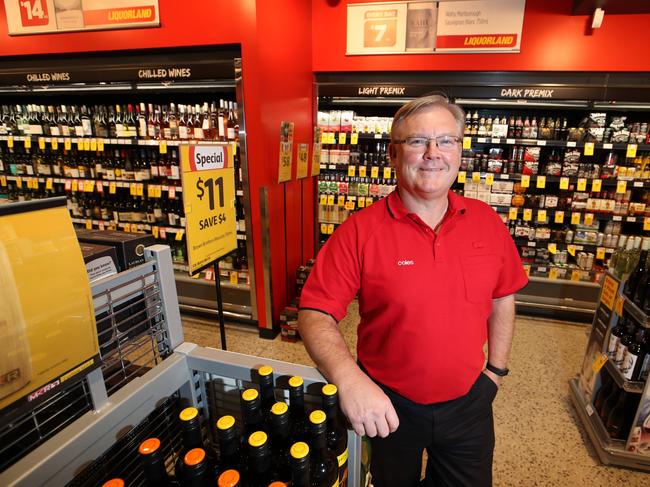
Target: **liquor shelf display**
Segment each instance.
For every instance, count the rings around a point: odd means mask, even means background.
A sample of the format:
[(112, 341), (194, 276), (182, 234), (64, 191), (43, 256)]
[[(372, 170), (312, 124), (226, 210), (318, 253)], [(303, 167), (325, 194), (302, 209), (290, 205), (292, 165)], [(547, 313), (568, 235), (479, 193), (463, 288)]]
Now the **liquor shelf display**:
[(647, 376), (650, 371), (650, 318), (644, 311), (650, 310), (650, 303), (646, 303), (650, 282), (650, 267), (648, 263), (648, 246), (640, 253), (632, 271), (625, 273), (626, 279), (620, 280), (615, 272), (605, 276), (600, 300), (589, 339), (581, 373), (570, 381), (570, 395), (579, 417), (584, 425), (600, 459), (605, 463), (636, 468), (650, 471), (650, 383)]
[[(219, 272), (224, 291), (224, 315), (251, 323), (257, 320), (250, 225), (244, 108), (241, 102), (241, 65), (238, 48), (225, 48), (155, 51), (145, 54), (126, 53), (112, 57), (110, 66), (100, 57), (69, 56), (69, 82), (34, 83), (20, 74), (39, 72), (55, 61), (49, 58), (14, 61), (0, 66), (0, 84), (5, 85), (0, 100), (0, 200), (17, 201), (65, 194), (74, 224), (80, 227), (152, 234), (157, 242), (171, 246), (181, 306), (185, 310), (213, 314), (216, 308), (214, 297), (214, 271), (209, 269), (192, 276), (188, 274), (183, 197), (178, 146), (185, 144), (226, 145), (233, 148), (235, 169), (237, 249), (220, 262)], [(178, 65), (178, 70), (157, 70), (157, 66)], [(147, 73), (163, 73), (165, 77), (150, 77)]]
[[(391, 192), (397, 182), (388, 155), (392, 115), (400, 105), (417, 96), (442, 91), (466, 110), (459, 175), (452, 190), (491, 205), (511, 231), (531, 281), (517, 296), (518, 308), (545, 314), (561, 313), (587, 318), (595, 311), (600, 281), (613, 255), (626, 250), (639, 250), (650, 229), (650, 106), (643, 103), (616, 103), (606, 96), (616, 92), (625, 101), (644, 102), (650, 100), (649, 90), (631, 90), (627, 95), (612, 85), (606, 94), (600, 83), (580, 77), (562, 76), (563, 89), (558, 89), (553, 100), (509, 100), (500, 93), (508, 86), (536, 86), (552, 80), (552, 75), (520, 73), (448, 73), (391, 73), (383, 75), (369, 73), (355, 74), (318, 74), (318, 118), (322, 147), (317, 206), (319, 239), (321, 245), (350, 214), (371, 204)], [(401, 98), (368, 96), (366, 86), (400, 86)]]

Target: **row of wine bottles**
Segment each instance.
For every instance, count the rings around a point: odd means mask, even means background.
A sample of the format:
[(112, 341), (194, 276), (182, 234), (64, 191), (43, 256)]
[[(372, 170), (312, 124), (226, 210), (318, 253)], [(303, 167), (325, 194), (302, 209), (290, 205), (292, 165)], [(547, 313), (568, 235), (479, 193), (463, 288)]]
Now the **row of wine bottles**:
[(201, 487), (205, 486), (276, 487), (327, 487), (347, 485), (347, 432), (339, 420), (338, 391), (332, 383), (322, 386), (322, 408), (306, 413), (304, 399), (304, 383), (301, 377), (296, 376), (289, 378), (289, 404), (276, 400), (272, 367), (264, 366), (259, 369), (259, 389), (251, 388), (242, 391), (240, 397), (243, 424), (239, 425), (233, 415), (223, 415), (216, 423), (217, 448), (203, 438), (199, 412), (194, 406), (183, 409), (179, 416), (182, 439), (182, 447), (175, 462), (173, 474), (167, 471), (159, 438), (149, 438), (141, 443), (138, 451), (142, 464), (146, 486), (184, 486)]
[(173, 103), (160, 105), (150, 103), (82, 106), (68, 105), (43, 105), (35, 104), (3, 106), (0, 121), (0, 135), (29, 135), (122, 138), (200, 140), (211, 140), (230, 141), (238, 139), (239, 123), (237, 104), (231, 101), (220, 100), (198, 104), (177, 104)]
[[(61, 149), (56, 150), (35, 148), (27, 149), (19, 146), (0, 152), (0, 173), (15, 176), (42, 176), (134, 182), (154, 182), (160, 184), (181, 184), (178, 147), (169, 147), (166, 153), (161, 154), (157, 148), (145, 147), (117, 148), (101, 152), (77, 151), (74, 147), (69, 150)], [(235, 154), (234, 163), (238, 175), (235, 179), (237, 189), (241, 189), (241, 180), (239, 158)]]
[(643, 327), (638, 326), (634, 321), (624, 314), (611, 332), (607, 350), (608, 357), (618, 368), (626, 380), (637, 381), (646, 381), (650, 370), (650, 331)]
[(593, 400), (594, 407), (608, 433), (612, 439), (625, 440), (629, 435), (641, 397), (639, 393), (632, 393), (620, 388), (604, 367), (600, 372), (601, 386), (595, 394)]

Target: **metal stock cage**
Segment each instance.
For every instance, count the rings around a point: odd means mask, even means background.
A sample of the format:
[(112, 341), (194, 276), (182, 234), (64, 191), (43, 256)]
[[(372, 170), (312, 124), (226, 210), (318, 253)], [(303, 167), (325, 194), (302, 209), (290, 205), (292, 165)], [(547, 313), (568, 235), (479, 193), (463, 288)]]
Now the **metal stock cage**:
[[(85, 379), (51, 399), (35, 410), (0, 429), (0, 461), (4, 461), (0, 475), (0, 486), (96, 486), (113, 477), (123, 477), (129, 486), (143, 485), (144, 478), (136, 453), (140, 442), (151, 436), (160, 437), (168, 468), (172, 466), (182, 447), (178, 412), (189, 404), (199, 408), (205, 434), (215, 445), (213, 425), (222, 414), (231, 414), (241, 421), (239, 390), (257, 386), (256, 370), (263, 364), (273, 367), (277, 400), (288, 400), (287, 380), (292, 375), (302, 376), (306, 387), (305, 400), (308, 410), (320, 405), (320, 386), (326, 381), (315, 368), (198, 346), (184, 341), (169, 248), (159, 244), (146, 249), (147, 261), (141, 265), (97, 282), (92, 285), (103, 366), (87, 374)], [(361, 477), (361, 437), (348, 430), (348, 486), (359, 486)]]

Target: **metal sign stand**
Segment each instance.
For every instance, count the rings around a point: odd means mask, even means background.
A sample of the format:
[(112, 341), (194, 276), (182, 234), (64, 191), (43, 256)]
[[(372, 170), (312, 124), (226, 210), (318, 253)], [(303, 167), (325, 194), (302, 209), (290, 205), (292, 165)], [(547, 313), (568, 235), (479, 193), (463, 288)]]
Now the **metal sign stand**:
[(220, 258), (214, 261), (214, 268), (216, 289), (217, 303), (217, 310), (219, 318), (220, 335), (221, 341), (221, 346), (222, 350), (227, 350), (224, 319), (223, 310), (223, 301), (222, 297), (220, 277), (219, 268), (219, 263), (222, 258)]

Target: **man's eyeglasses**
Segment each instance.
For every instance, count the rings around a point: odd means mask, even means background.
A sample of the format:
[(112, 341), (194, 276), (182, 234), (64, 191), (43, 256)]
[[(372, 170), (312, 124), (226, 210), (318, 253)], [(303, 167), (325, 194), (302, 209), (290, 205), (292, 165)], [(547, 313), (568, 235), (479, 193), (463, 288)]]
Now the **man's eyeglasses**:
[(408, 148), (417, 150), (418, 149), (427, 149), (430, 143), (434, 140), (439, 150), (449, 152), (456, 150), (460, 141), (460, 137), (449, 135), (443, 135), (436, 137), (418, 137), (420, 136), (406, 137), (405, 139), (392, 141), (393, 144), (405, 144)]

